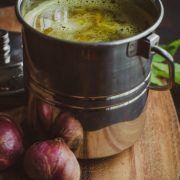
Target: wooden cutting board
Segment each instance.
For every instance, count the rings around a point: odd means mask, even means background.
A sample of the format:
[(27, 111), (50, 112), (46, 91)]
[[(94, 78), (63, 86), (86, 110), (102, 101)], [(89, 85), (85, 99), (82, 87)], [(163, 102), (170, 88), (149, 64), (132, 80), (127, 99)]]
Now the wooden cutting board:
[[(150, 91), (147, 108), (146, 115), (145, 126), (144, 131), (140, 139), (130, 148), (115, 156), (102, 159), (94, 160), (83, 160), (79, 161), (81, 165), (82, 174), (81, 176), (81, 180), (180, 180), (180, 129), (178, 120), (175, 108), (173, 102), (172, 98), (169, 91), (163, 92)], [(9, 30), (14, 30), (19, 31), (20, 27), (15, 16), (13, 8), (4, 8), (0, 10), (0, 27)], [(22, 166), (16, 166), (10, 169), (5, 171), (0, 174), (0, 180), (25, 180), (29, 179), (25, 175)], [(20, 116), (19, 111), (20, 110), (11, 112), (15, 117)]]
[(146, 114), (145, 127), (144, 132), (141, 137), (134, 145), (134, 146), (113, 157), (98, 160), (84, 161), (82, 163), (82, 179), (85, 180), (151, 180), (180, 180), (180, 131), (179, 124), (173, 102), (169, 91), (163, 92), (156, 92), (154, 91), (150, 93), (148, 101), (147, 109)]

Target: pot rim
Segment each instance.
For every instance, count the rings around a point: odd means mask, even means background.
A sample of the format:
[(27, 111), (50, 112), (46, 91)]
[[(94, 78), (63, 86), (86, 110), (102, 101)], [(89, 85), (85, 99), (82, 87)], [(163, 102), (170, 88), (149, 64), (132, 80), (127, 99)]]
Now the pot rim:
[(72, 41), (68, 40), (60, 39), (50, 36), (44, 34), (38, 31), (28, 24), (24, 19), (21, 14), (21, 7), (23, 0), (18, 0), (16, 6), (15, 11), (16, 9), (16, 14), (20, 22), (26, 27), (30, 30), (42, 37), (47, 39), (48, 40), (52, 40), (57, 42), (70, 44), (74, 45), (89, 46), (104, 46), (119, 45), (127, 43), (134, 41), (136, 41), (144, 37), (145, 37), (154, 31), (158, 27), (162, 20), (164, 15), (164, 8), (162, 3), (161, 0), (157, 0), (157, 2), (160, 7), (160, 14), (158, 18), (149, 28), (142, 32), (134, 36), (131, 36), (131, 37), (119, 40), (103, 42), (82, 42)]

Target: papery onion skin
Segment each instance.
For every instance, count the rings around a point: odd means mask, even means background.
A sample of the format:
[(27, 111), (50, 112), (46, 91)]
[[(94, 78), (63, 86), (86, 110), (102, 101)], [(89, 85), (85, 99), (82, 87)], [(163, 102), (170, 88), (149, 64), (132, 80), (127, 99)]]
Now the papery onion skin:
[(15, 123), (12, 122), (12, 118), (9, 116), (5, 114), (0, 114), (0, 170), (4, 170), (9, 167), (13, 165), (18, 159), (22, 154), (24, 150), (22, 137), (22, 133), (18, 128)]
[(80, 167), (78, 162), (74, 154), (73, 153), (65, 143), (64, 140), (60, 139), (50, 140), (44, 141), (33, 144), (27, 151), (25, 155), (24, 164), (25, 170), (28, 176), (33, 179), (36, 180), (79, 180), (80, 178)]
[(40, 118), (39, 120), (42, 125), (43, 130), (48, 133), (50, 129), (52, 124), (53, 124), (53, 109), (51, 105), (45, 102), (39, 102), (38, 107), (39, 117), (40, 115), (39, 119)]
[(52, 133), (53, 137), (62, 137), (66, 143), (70, 148), (71, 150), (75, 151), (81, 144), (83, 140), (83, 129), (80, 122), (76, 119), (68, 112), (61, 112), (57, 117), (54, 124), (52, 129)]

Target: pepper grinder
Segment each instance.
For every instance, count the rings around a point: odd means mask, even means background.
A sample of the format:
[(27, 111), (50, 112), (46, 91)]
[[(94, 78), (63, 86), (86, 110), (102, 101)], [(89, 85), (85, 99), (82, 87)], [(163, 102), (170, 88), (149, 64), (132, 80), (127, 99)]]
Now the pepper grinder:
[(4, 30), (0, 29), (0, 109), (8, 108), (22, 105), (24, 102), (24, 93), (23, 72), (23, 59), (22, 46), (22, 42), (21, 33), (15, 32), (8, 32)]

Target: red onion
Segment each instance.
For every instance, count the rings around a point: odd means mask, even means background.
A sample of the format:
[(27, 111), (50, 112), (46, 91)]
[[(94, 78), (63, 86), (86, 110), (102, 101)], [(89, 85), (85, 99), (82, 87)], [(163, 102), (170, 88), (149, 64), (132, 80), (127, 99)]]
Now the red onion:
[(21, 133), (17, 127), (11, 120), (11, 118), (7, 115), (0, 115), (0, 170), (3, 170), (9, 167), (16, 162), (16, 161), (20, 156), (23, 152), (23, 146)]
[(48, 136), (51, 134), (49, 134), (51, 127), (53, 123), (53, 107), (49, 104), (48, 103), (41, 100), (38, 100), (38, 101), (34, 98), (30, 98), (29, 103), (29, 107), (27, 113), (27, 117), (29, 117), (27, 122), (28, 122), (27, 126), (32, 127), (28, 129), (32, 132), (31, 133), (32, 139), (37, 140), (45, 140), (50, 137)]
[(83, 139), (83, 129), (79, 121), (74, 118), (70, 113), (64, 112), (58, 115), (53, 126), (52, 131), (53, 137), (61, 137), (65, 140), (66, 144), (70, 147), (70, 149), (74, 151), (75, 150), (78, 148), (81, 143)]
[(25, 155), (24, 164), (25, 170), (28, 176), (33, 179), (38, 180), (79, 180), (80, 178), (80, 168), (77, 160), (74, 154), (73, 153), (64, 142), (62, 139), (56, 139), (54, 140), (49, 140), (36, 143), (31, 146), (27, 151)]
[(45, 102), (40, 102), (38, 105), (38, 110), (40, 117), (39, 116), (40, 120), (41, 125), (42, 123), (43, 129), (47, 132), (48, 132), (53, 122), (53, 109), (51, 105)]

